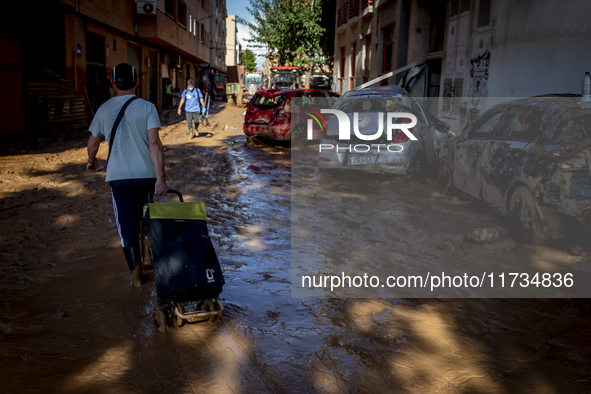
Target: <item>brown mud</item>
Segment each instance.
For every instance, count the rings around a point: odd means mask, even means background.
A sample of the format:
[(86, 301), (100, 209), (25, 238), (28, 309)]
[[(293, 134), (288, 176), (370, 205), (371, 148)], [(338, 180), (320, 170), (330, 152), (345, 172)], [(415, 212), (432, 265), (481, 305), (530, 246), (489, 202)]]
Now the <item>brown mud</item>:
[[(356, 392), (558, 393), (591, 391), (591, 312), (584, 300), (489, 299), (443, 300), (291, 298), (290, 249), (291, 164), (289, 147), (247, 144), (242, 132), (242, 108), (220, 106), (209, 129), (200, 129), (203, 136), (189, 141), (184, 122), (163, 128), (169, 186), (182, 192), (186, 201), (204, 200), (208, 210), (209, 226), (227, 282), (221, 297), (226, 306), (224, 322), (192, 324), (160, 333), (153, 322), (156, 296), (152, 279), (140, 289), (132, 288), (114, 222), (109, 186), (104, 182), (104, 170), (94, 173), (85, 172), (87, 132), (41, 139), (36, 147), (4, 149), (0, 162), (0, 392), (121, 393), (137, 392), (206, 393), (304, 392), (311, 393)], [(437, 211), (438, 219), (454, 222), (457, 227), (476, 228), (488, 220), (469, 203), (460, 214)], [(429, 185), (420, 185), (415, 190), (430, 199), (434, 192)], [(430, 225), (428, 216), (415, 223), (418, 232)], [(104, 163), (108, 149), (103, 142), (98, 158)], [(416, 242), (431, 248), (430, 239), (419, 237)], [(554, 259), (573, 259), (558, 251)]]

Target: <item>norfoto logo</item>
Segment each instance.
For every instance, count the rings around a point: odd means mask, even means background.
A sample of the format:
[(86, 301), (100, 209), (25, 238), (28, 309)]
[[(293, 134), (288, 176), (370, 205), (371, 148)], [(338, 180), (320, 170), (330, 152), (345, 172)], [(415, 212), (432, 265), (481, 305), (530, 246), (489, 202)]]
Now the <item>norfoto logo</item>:
[[(314, 114), (305, 111), (312, 119), (308, 119), (307, 124), (307, 137), (309, 141), (313, 139), (313, 120), (315, 120), (322, 131), (328, 128), (326, 122), (321, 114), (332, 114), (336, 116), (339, 126), (339, 140), (350, 140), (351, 134), (350, 135), (351, 126), (349, 116), (345, 113), (339, 110), (331, 109), (321, 109), (320, 114), (314, 110)], [(409, 130), (417, 124), (417, 120), (416, 116), (410, 113), (402, 112), (387, 112), (387, 125), (386, 130), (387, 136), (387, 140), (393, 140), (393, 131), (399, 130), (407, 135), (410, 140), (416, 141), (417, 139)], [(358, 139), (366, 141), (373, 141), (380, 138), (383, 134), (384, 128), (384, 112), (378, 113), (378, 128), (375, 134), (362, 134), (359, 130), (359, 113), (353, 112), (353, 132)], [(393, 119), (410, 119), (410, 123), (393, 123)]]

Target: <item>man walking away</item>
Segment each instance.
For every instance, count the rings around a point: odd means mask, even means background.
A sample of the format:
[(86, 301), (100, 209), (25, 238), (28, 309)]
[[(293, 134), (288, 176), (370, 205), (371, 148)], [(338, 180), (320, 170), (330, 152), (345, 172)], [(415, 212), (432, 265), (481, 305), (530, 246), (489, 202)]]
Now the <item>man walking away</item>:
[[(189, 79), (187, 83), (187, 89), (183, 90), (178, 110), (178, 114), (181, 115), (181, 108), (186, 101), (185, 110), (188, 126), (188, 133), (191, 139), (199, 135), (198, 129), (199, 125), (199, 117), (200, 113), (205, 113), (203, 95), (200, 90), (196, 88), (193, 80)], [(193, 131), (193, 120), (195, 124), (196, 134)]]
[[(133, 285), (139, 287), (142, 283), (140, 244), (140, 222), (143, 214), (142, 209), (147, 200), (148, 193), (154, 189), (157, 196), (166, 195), (167, 191), (165, 176), (163, 146), (159, 136), (160, 123), (156, 107), (151, 103), (135, 97), (135, 92), (139, 82), (137, 71), (132, 65), (122, 63), (113, 68), (112, 83), (118, 90), (117, 95), (106, 102), (99, 108), (89, 128), (92, 134), (88, 141), (88, 163), (86, 167), (88, 171), (96, 171), (98, 167), (97, 155), (102, 137), (109, 141), (110, 149), (107, 163), (106, 180), (111, 187), (115, 216), (124, 254), (131, 272)], [(121, 114), (119, 126), (115, 128), (114, 124)]]

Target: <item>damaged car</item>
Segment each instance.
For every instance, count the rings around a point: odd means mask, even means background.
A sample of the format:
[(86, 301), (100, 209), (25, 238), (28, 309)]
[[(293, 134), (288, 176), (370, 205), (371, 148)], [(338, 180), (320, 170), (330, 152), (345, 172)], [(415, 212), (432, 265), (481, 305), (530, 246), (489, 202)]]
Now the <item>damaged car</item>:
[[(272, 89), (257, 92), (246, 108), (243, 130), (248, 137), (266, 138), (281, 141), (291, 141), (292, 146), (303, 146), (307, 144), (306, 135), (306, 124), (301, 111), (293, 111), (292, 102), (298, 100), (301, 108), (326, 108), (338, 95), (337, 93), (314, 89)], [(314, 125), (315, 140), (319, 139), (318, 125)]]
[(516, 100), (495, 105), (483, 114), (457, 138), (447, 144), (442, 151), (439, 165), (438, 178), (443, 184), (448, 184), (467, 194), (484, 201), (503, 215), (514, 218), (524, 239), (532, 243), (543, 244), (565, 237), (567, 228), (576, 230), (579, 235), (589, 230), (591, 203), (591, 110), (581, 108), (581, 97), (576, 95), (554, 95)]

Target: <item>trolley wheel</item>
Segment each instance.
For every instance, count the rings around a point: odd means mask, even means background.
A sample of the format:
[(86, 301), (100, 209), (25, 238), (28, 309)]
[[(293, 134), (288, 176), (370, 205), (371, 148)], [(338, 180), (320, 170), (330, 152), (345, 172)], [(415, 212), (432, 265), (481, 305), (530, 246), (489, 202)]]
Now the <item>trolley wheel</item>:
[[(216, 307), (214, 303), (211, 299), (206, 299), (204, 300), (203, 301), (203, 310), (207, 312), (211, 312), (216, 311)], [(217, 316), (215, 315), (213, 315), (209, 317), (208, 321), (211, 322), (215, 321), (215, 320)]]
[(140, 240), (141, 258), (142, 268), (145, 270), (149, 270), (153, 269), (153, 258), (147, 235), (145, 229), (145, 225), (143, 219), (140, 223)]
[(162, 309), (157, 309), (154, 316), (154, 320), (157, 326), (159, 331), (164, 332), (166, 331), (166, 326), (167, 320), (166, 315)]
[[(176, 314), (174, 310), (176, 308), (173, 306), (171, 306), (171, 311), (170, 315), (169, 324), (172, 327), (178, 328), (182, 326), (184, 322), (184, 320), (178, 316)], [(177, 302), (175, 306), (182, 314), (182, 309), (180, 303)]]

